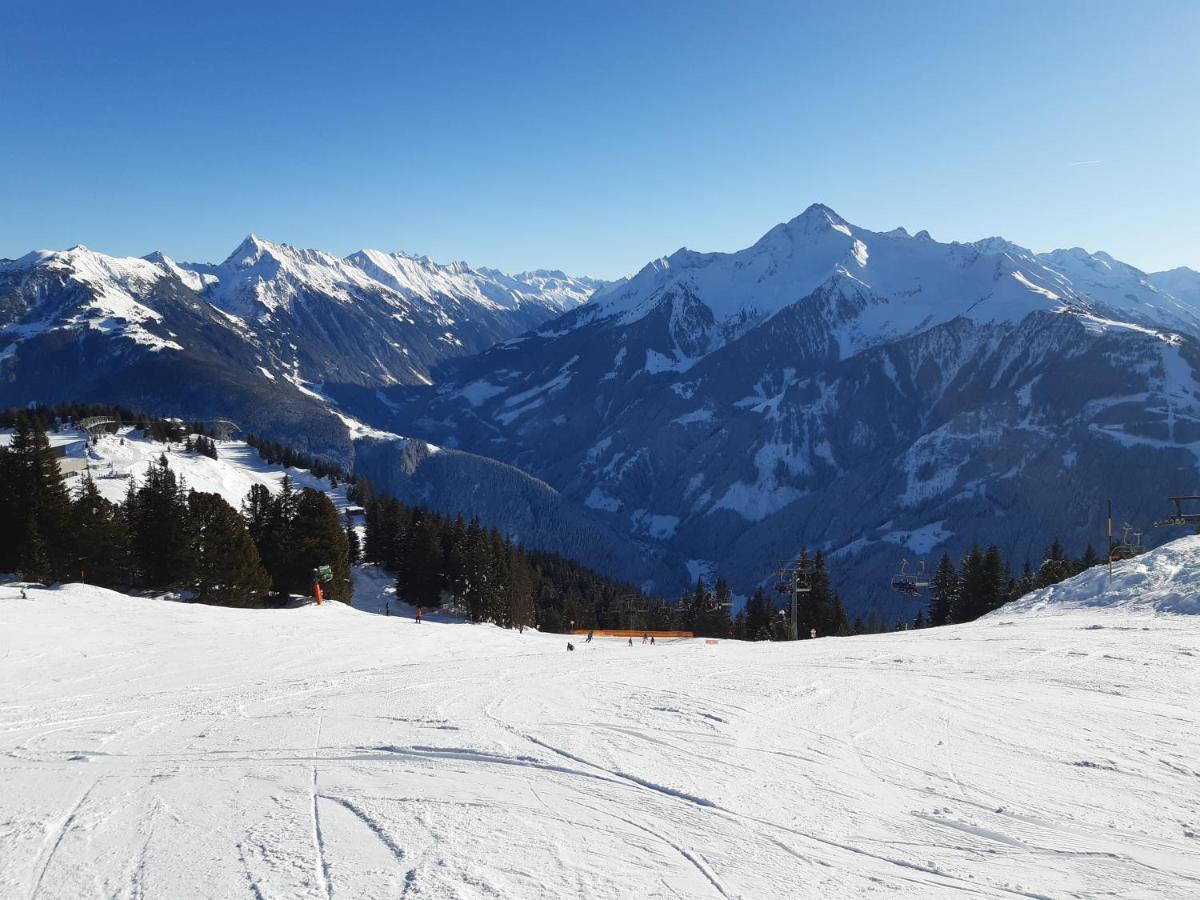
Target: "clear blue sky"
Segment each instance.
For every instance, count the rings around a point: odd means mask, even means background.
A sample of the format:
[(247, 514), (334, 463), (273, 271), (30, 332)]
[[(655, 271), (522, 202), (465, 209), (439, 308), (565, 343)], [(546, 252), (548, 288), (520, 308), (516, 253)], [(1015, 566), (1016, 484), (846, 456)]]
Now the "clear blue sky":
[(928, 228), (937, 239), (973, 239), (997, 233), (1038, 250), (1074, 245), (1106, 250), (1145, 269), (1200, 265), (1200, 2), (784, 2), (322, 3), (114, 3), (0, 0), (0, 257), (79, 243), (122, 256), (161, 249), (178, 259), (222, 260), (246, 233), (344, 254), (365, 246), (516, 269), (544, 267), (615, 277), (682, 245), (702, 250), (736, 250), (817, 200), (866, 228)]

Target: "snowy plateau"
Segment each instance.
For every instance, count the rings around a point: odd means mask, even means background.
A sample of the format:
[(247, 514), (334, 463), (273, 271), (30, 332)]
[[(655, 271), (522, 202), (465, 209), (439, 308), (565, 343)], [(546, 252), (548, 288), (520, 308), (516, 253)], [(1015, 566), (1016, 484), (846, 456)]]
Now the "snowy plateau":
[[(430, 617), (418, 628), (385, 575), (370, 565), (355, 567), (353, 603), (244, 611), (121, 594), (86, 585), (0, 585), (0, 897), (527, 898), (1196, 897), (1200, 878), (1200, 538), (1191, 536), (1116, 566), (1111, 583), (1102, 567), (1026, 598), (972, 624), (909, 632), (777, 644), (675, 639), (649, 646), (602, 638), (566, 653), (566, 637)], [(254, 483), (277, 487), (285, 472), (237, 441), (218, 441), (218, 460), (141, 439), (128, 430), (86, 449), (68, 433), (54, 439), (86, 455), (100, 491), (113, 500), (162, 452), (188, 485), (238, 503)], [(303, 470), (289, 469), (295, 483), (324, 490), (344, 510), (345, 494)]]

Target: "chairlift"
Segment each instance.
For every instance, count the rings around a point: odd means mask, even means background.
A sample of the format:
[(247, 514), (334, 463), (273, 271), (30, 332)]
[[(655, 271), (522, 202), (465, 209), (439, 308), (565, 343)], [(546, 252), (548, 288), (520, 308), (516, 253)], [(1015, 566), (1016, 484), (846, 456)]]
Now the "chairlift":
[[(1114, 543), (1110, 550), (1110, 560), (1115, 562), (1130, 559), (1146, 551), (1142, 543), (1142, 532), (1134, 530), (1134, 526), (1123, 522), (1123, 535), (1120, 543)], [(1133, 538), (1132, 542), (1129, 536), (1132, 531)]]
[(891, 586), (894, 591), (915, 597), (920, 595), (922, 591), (930, 586), (930, 581), (925, 571), (925, 561), (919, 561), (917, 573), (910, 573), (906, 570), (909, 563), (907, 559), (902, 559), (900, 572), (891, 577)]
[[(1196, 512), (1195, 504), (1200, 502), (1200, 496), (1192, 495), (1174, 496), (1167, 498), (1175, 507), (1175, 515), (1154, 522), (1153, 527), (1157, 528), (1172, 527), (1194, 527), (1200, 533), (1200, 512)], [(1184, 508), (1186, 503), (1188, 507), (1188, 512)]]

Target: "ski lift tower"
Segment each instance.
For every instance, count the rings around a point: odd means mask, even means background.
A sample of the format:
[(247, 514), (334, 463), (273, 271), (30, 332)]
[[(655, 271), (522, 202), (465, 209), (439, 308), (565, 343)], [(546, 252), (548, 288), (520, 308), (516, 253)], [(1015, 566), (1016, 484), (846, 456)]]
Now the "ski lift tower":
[(812, 592), (813, 586), (813, 576), (815, 569), (814, 561), (806, 557), (797, 557), (796, 559), (783, 564), (776, 571), (776, 591), (790, 596), (790, 610), (793, 633), (799, 637), (798, 614), (799, 594)]
[(634, 623), (635, 617), (640, 617), (643, 626), (647, 625), (645, 619), (648, 610), (648, 602), (645, 595), (637, 593), (627, 593), (615, 599), (610, 606), (609, 611), (616, 616), (618, 625), (623, 626), (628, 630), (634, 630)]

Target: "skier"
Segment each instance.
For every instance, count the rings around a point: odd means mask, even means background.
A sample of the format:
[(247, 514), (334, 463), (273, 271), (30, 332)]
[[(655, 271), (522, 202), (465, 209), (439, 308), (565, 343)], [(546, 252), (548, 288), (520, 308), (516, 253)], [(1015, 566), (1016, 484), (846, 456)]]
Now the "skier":
[(418, 606), (415, 611), (415, 623), (420, 625), (422, 618), (422, 609)]
[(632, 647), (633, 645), (632, 641), (632, 637), (630, 636), (628, 640), (628, 646)]
[(584, 643), (588, 643), (592, 642), (594, 632), (590, 630), (589, 630)]
[(385, 601), (385, 615), (390, 617), (390, 601)]
[(644, 631), (643, 636), (642, 643), (645, 644), (648, 642), (649, 636), (648, 631)]
[(569, 642), (567, 644), (567, 650), (568, 652), (573, 651), (575, 649), (573, 644)]
[(650, 636), (650, 642), (651, 646), (655, 646), (655, 640), (654, 636)]

